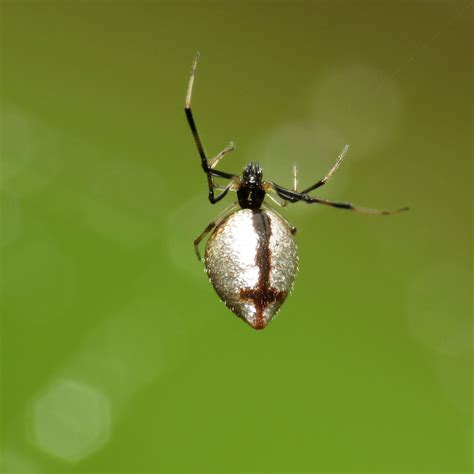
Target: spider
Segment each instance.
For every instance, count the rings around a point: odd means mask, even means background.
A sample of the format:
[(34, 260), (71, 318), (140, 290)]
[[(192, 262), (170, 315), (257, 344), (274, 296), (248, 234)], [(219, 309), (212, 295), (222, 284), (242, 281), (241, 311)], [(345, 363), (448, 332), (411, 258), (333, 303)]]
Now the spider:
[[(231, 191), (236, 191), (237, 200), (224, 210), (218, 218), (210, 223), (194, 241), (196, 255), (200, 261), (199, 243), (212, 231), (206, 246), (205, 265), (211, 282), (222, 301), (239, 317), (256, 329), (263, 329), (276, 313), (291, 289), (297, 270), (298, 259), (294, 239), (296, 228), (274, 210), (267, 207), (264, 202), (266, 195), (280, 207), (302, 201), (309, 204), (319, 204), (371, 215), (390, 215), (405, 211), (407, 207), (389, 211), (358, 207), (348, 203), (331, 201), (308, 195), (313, 191), (325, 185), (341, 164), (349, 148), (346, 144), (331, 169), (322, 179), (302, 190), (298, 190), (298, 168), (293, 166), (293, 188), (289, 189), (263, 178), (263, 171), (258, 162), (251, 162), (245, 167), (241, 176), (215, 169), (225, 155), (235, 149), (233, 142), (208, 161), (191, 111), (191, 100), (199, 53), (197, 53), (192, 66), (185, 103), (185, 113), (201, 159), (201, 166), (207, 177), (209, 201), (214, 204), (220, 201)], [(223, 178), (229, 182), (223, 187), (216, 185), (215, 178)]]

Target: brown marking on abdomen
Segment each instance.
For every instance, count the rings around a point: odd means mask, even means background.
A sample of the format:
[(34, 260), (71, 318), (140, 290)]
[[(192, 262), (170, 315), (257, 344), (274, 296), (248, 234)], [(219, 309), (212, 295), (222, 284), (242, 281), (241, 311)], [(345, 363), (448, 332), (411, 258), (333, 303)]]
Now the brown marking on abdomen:
[(256, 312), (256, 323), (252, 326), (256, 329), (262, 329), (266, 326), (266, 322), (264, 314), (266, 309), (270, 304), (283, 301), (286, 296), (286, 292), (278, 290), (270, 286), (271, 260), (270, 239), (272, 234), (271, 225), (271, 221), (268, 215), (260, 209), (254, 209), (252, 217), (253, 225), (258, 237), (258, 243), (255, 262), (259, 270), (259, 278), (255, 288), (240, 289), (240, 299), (252, 301), (255, 306)]

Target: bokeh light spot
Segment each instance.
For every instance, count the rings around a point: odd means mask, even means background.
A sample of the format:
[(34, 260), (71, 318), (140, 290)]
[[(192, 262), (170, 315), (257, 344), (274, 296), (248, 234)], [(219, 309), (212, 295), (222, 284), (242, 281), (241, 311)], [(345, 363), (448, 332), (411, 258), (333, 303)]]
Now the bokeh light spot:
[(472, 296), (472, 279), (471, 272), (462, 262), (450, 261), (441, 261), (434, 265), (426, 268), (413, 277), (409, 285), (405, 303), (408, 326), (412, 335), (419, 341), (431, 349), (449, 355), (454, 355), (473, 350), (473, 337), (472, 307), (470, 307), (470, 296)]
[(0, 473), (5, 474), (37, 474), (39, 471), (30, 459), (21, 452), (14, 449), (7, 449), (0, 453)]
[(1, 207), (0, 224), (0, 245), (4, 247), (12, 243), (18, 239), (21, 233), (22, 227), (22, 207), (19, 198), (12, 193), (2, 192), (0, 194)]
[(76, 462), (86, 457), (103, 446), (108, 440), (110, 435), (111, 415), (110, 401), (100, 391), (79, 381), (63, 379), (56, 382), (41, 396), (37, 399), (34, 405), (34, 432), (38, 447), (49, 454), (70, 462)]
[(166, 189), (166, 184), (160, 173), (160, 168), (153, 164), (116, 157), (112, 164), (109, 162), (92, 165), (84, 177), (83, 190), (78, 197), (82, 222), (96, 233), (113, 242), (131, 248), (138, 247), (157, 239), (161, 233), (161, 228), (157, 223), (157, 219), (162, 203), (162, 196)]
[(56, 178), (63, 166), (62, 145), (62, 137), (59, 131), (51, 127), (40, 118), (33, 115), (28, 111), (23, 109), (5, 100), (2, 104), (2, 134), (4, 138), (2, 145), (2, 179), (0, 183), (2, 188), (23, 195), (30, 195), (40, 191), (51, 184)]
[[(34, 241), (20, 241), (5, 254), (3, 259), (4, 279), (4, 301), (9, 313), (19, 318), (44, 322), (49, 321), (68, 313), (77, 301), (77, 264), (74, 257), (65, 252), (54, 241), (51, 235), (42, 229), (38, 222), (38, 226), (32, 227), (36, 232)], [(25, 297), (25, 288), (28, 288), (28, 298)]]
[(472, 351), (461, 354), (452, 356), (442, 355), (437, 359), (437, 375), (441, 391), (446, 400), (455, 408), (462, 413), (470, 414), (474, 412), (473, 395), (473, 359), (474, 354)]
[(345, 137), (352, 146), (351, 155), (353, 159), (361, 158), (376, 150), (396, 136), (399, 129), (402, 111), (402, 97), (398, 84), (386, 74), (370, 66), (359, 64), (347, 64), (334, 69), (321, 79), (315, 91), (313, 104), (314, 112), (317, 120), (338, 131)]

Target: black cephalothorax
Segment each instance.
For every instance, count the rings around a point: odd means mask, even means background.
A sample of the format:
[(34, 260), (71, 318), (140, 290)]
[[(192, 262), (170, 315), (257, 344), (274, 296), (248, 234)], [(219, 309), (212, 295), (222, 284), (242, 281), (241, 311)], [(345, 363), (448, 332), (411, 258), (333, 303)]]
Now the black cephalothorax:
[(246, 166), (243, 172), (242, 179), (237, 190), (238, 201), (241, 208), (257, 209), (261, 207), (265, 196), (262, 179), (263, 175), (262, 170), (258, 163), (251, 163)]
[[(207, 158), (191, 110), (191, 97), (197, 63), (199, 55), (197, 54), (193, 65), (186, 98), (185, 109), (186, 116), (194, 138), (201, 160), (202, 167), (207, 176), (208, 188), (208, 196), (211, 203), (215, 204), (227, 195), (230, 190), (237, 191), (238, 205), (242, 208), (257, 209), (262, 206), (266, 193), (277, 204), (283, 206), (288, 203), (305, 202), (309, 204), (318, 204), (373, 215), (388, 215), (408, 210), (406, 207), (390, 211), (382, 211), (354, 206), (350, 203), (336, 202), (311, 196), (309, 193), (323, 186), (333, 175), (346, 155), (349, 145), (345, 146), (334, 165), (324, 177), (312, 185), (298, 192), (297, 170), (294, 166), (293, 181), (293, 188), (289, 189), (270, 181), (263, 181), (262, 170), (258, 163), (251, 163), (245, 167), (242, 177), (234, 174), (214, 169), (224, 155), (235, 148), (232, 143), (209, 161)], [(237, 208), (237, 204), (233, 203), (216, 222), (211, 222), (200, 236), (194, 241), (196, 252), (199, 258), (198, 244), (218, 223)], [(215, 178), (221, 178), (229, 180), (228, 184), (222, 188), (216, 185)], [(216, 197), (214, 193), (218, 187), (221, 191)]]

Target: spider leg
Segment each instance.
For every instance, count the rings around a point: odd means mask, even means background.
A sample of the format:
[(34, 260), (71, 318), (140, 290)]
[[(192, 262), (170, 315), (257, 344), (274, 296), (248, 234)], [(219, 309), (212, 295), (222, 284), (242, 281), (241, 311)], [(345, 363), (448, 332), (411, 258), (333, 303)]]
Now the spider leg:
[(219, 154), (212, 158), (209, 163), (209, 168), (214, 169), (222, 158), (229, 152), (235, 150), (235, 144), (231, 141), (226, 148), (222, 150)]
[[(285, 207), (289, 204), (287, 200), (282, 201), (276, 198), (277, 191), (276, 191), (274, 183), (269, 182), (265, 181), (263, 184), (263, 187), (269, 198), (276, 204), (281, 207)], [(297, 193), (298, 181), (298, 169), (296, 164), (294, 164), (292, 169), (293, 173), (293, 192)]]
[[(214, 172), (214, 169), (222, 158), (229, 152), (234, 150), (235, 146), (233, 142), (230, 142), (227, 147), (220, 152), (214, 157), (209, 161), (209, 166), (210, 170), (213, 170), (212, 173)], [(212, 178), (213, 188), (216, 189), (223, 190), (224, 188), (216, 184), (214, 178), (214, 174)]]
[[(213, 182), (213, 190), (217, 189), (221, 191), (215, 198), (213, 195), (213, 199), (212, 204), (214, 204), (218, 202), (225, 197), (230, 190), (231, 190), (234, 185), (234, 181), (231, 181), (224, 187), (223, 188), (217, 185)], [(212, 176), (211, 179), (213, 179)]]
[(372, 215), (389, 215), (394, 214), (408, 210), (408, 207), (405, 207), (389, 211), (366, 208), (355, 206), (349, 203), (337, 202), (322, 199), (314, 198), (303, 192), (295, 192), (273, 183), (269, 183), (277, 193), (279, 197), (292, 203), (302, 201), (310, 204), (314, 203), (352, 211)]
[(274, 203), (281, 207), (285, 207), (288, 205), (288, 201), (285, 200), (281, 200), (277, 198), (277, 193), (273, 184), (269, 182), (264, 182), (263, 185), (264, 190), (266, 194)]
[[(326, 175), (326, 176), (313, 185), (300, 192), (302, 193), (307, 193), (324, 185), (332, 176), (338, 168), (342, 162), (349, 148), (349, 145), (345, 145), (343, 149), (339, 155), (337, 161)], [(297, 189), (294, 187), (294, 192)]]
[[(409, 210), (409, 208), (405, 207), (392, 210), (381, 210), (356, 206), (349, 203), (334, 202), (332, 201), (320, 199), (314, 199), (313, 203), (314, 202), (320, 204), (337, 208), (349, 210), (355, 212), (371, 215), (391, 215), (395, 214)], [(306, 202), (311, 202), (310, 200)]]
[(239, 187), (239, 181), (235, 180), (233, 180), (231, 184), (230, 182), (230, 186), (222, 186), (216, 183), (214, 185), (214, 189), (219, 191), (223, 191), (226, 190), (227, 187), (229, 187), (228, 191), (237, 191)]
[(297, 192), (298, 184), (298, 169), (296, 164), (294, 164), (293, 167), (293, 191)]
[[(291, 189), (295, 192), (299, 192), (297, 191), (298, 185), (298, 169), (296, 164), (294, 164), (293, 167), (293, 189)], [(286, 207), (288, 205), (288, 201), (277, 201), (272, 194), (269, 194), (269, 197), (275, 202), (282, 207)], [(277, 192), (274, 190), (273, 188), (273, 192)]]
[[(272, 183), (266, 182), (262, 183), (267, 196), (276, 204), (281, 207), (286, 207), (288, 203), (288, 202), (284, 200), (282, 201), (275, 197), (276, 191), (273, 186)], [(293, 236), (297, 233), (297, 228), (290, 223), (287, 219), (279, 214), (286, 223), (290, 229)], [(267, 208), (269, 207), (264, 204), (262, 206), (263, 208)]]
[(199, 153), (201, 158), (201, 165), (207, 176), (208, 184), (208, 196), (211, 203), (213, 204), (219, 201), (219, 196), (215, 199), (214, 192), (214, 187), (213, 176), (221, 177), (227, 179), (231, 179), (236, 178), (236, 175), (213, 169), (213, 165), (217, 165), (217, 163), (227, 151), (230, 151), (228, 146), (224, 153), (222, 152), (213, 159), (210, 165), (207, 159), (198, 131), (192, 114), (191, 105), (192, 92), (197, 64), (199, 57), (199, 53), (197, 53), (193, 63), (186, 96), (185, 107), (185, 113), (190, 127)]
[(210, 222), (204, 230), (194, 241), (194, 247), (196, 255), (199, 261), (201, 261), (201, 258), (199, 250), (199, 246), (200, 242), (204, 239), (209, 232), (217, 226), (228, 216), (239, 206), (235, 203), (233, 203), (225, 209), (214, 221)]
[(287, 201), (282, 201), (276, 198), (273, 194), (274, 193), (267, 192), (268, 197), (276, 204), (281, 207), (286, 207), (288, 203)]

